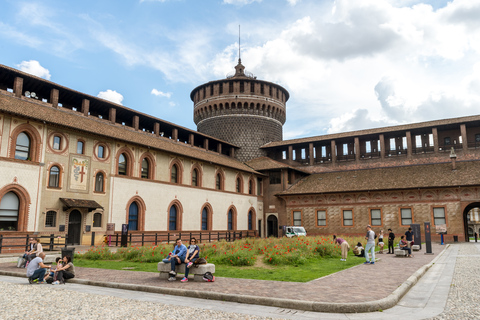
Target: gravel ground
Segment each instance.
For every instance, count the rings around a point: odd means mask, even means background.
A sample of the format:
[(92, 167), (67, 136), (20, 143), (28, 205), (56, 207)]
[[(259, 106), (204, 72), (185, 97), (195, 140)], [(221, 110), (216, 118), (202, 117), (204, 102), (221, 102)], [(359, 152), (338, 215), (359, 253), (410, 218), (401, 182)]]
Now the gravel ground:
[(477, 245), (467, 244), (461, 244), (459, 250), (456, 264), (452, 283), (447, 302), (444, 312), (438, 316), (431, 319), (440, 320), (450, 319), (463, 320), (480, 319), (480, 308), (479, 304), (480, 286), (480, 252)]
[(115, 297), (75, 292), (57, 286), (43, 285), (22, 285), (0, 282), (0, 319), (89, 319), (196, 319), (272, 319), (235, 313), (230, 313), (186, 307), (167, 305), (160, 303), (131, 300)]

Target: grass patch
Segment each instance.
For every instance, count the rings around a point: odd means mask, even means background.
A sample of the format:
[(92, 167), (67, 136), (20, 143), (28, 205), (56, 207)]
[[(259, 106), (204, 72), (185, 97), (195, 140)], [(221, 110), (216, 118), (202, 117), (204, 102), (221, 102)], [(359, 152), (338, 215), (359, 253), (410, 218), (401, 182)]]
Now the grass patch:
[(75, 258), (74, 263), (75, 266), (89, 268), (109, 269), (113, 270), (128, 270), (123, 268), (135, 268), (133, 269), (127, 269), (131, 271), (159, 272), (157, 270), (157, 262), (148, 262), (142, 263), (144, 262), (123, 261), (103, 260), (92, 260)]

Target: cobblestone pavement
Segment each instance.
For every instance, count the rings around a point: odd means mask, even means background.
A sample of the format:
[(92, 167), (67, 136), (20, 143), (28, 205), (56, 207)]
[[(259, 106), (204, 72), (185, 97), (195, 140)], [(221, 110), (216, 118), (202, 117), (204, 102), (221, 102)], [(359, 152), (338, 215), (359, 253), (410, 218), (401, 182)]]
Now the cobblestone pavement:
[(479, 304), (480, 288), (480, 244), (463, 243), (458, 245), (455, 245), (453, 249), (458, 251), (453, 279), (446, 306), (444, 312), (438, 316), (431, 319), (439, 320), (450, 319), (461, 320), (480, 319), (480, 308)]
[[(83, 279), (117, 283), (126, 283), (140, 285), (226, 293), (241, 295), (281, 298), (294, 300), (330, 302), (362, 302), (379, 300), (389, 295), (422, 266), (429, 263), (443, 250), (444, 246), (437, 244), (432, 244), (433, 255), (424, 254), (425, 248), (415, 254), (414, 258), (395, 257), (389, 254), (376, 254), (378, 260), (375, 265), (361, 265), (324, 277), (305, 283), (298, 283), (258, 280), (227, 278), (217, 277), (215, 282), (209, 283), (190, 281), (182, 284), (179, 280), (172, 282), (159, 279), (158, 273), (96, 269), (76, 267), (77, 279)], [(5, 270), (17, 272), (23, 269), (18, 269), (11, 263), (0, 264), (0, 270)]]

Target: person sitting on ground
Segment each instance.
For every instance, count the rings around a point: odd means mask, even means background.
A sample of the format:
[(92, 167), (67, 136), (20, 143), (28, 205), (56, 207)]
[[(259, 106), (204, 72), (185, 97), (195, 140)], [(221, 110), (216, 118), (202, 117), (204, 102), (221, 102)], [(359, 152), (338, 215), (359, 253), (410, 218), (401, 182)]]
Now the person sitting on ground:
[(185, 275), (181, 282), (187, 282), (188, 280), (189, 269), (193, 264), (199, 257), (199, 253), (200, 249), (196, 243), (196, 238), (191, 238), (190, 240), (190, 244), (187, 251), (185, 261), (186, 265), (187, 264), (185, 268)]
[(354, 255), (358, 257), (362, 257), (363, 259), (364, 255), (364, 249), (362, 243), (361, 245), (361, 241), (360, 243), (359, 241), (353, 250)]
[(55, 260), (56, 266), (52, 265), (51, 269), (50, 267), (50, 272), (45, 275), (44, 279), (47, 283), (51, 283), (56, 280), (56, 270), (62, 267), (63, 262), (60, 257), (57, 257)]
[(44, 283), (43, 280), (47, 269), (52, 267), (48, 266), (43, 263), (45, 257), (45, 253), (41, 252), (38, 256), (31, 260), (27, 267), (27, 272), (26, 274), (28, 278), (29, 283), (31, 284), (35, 282), (42, 283)]
[(411, 253), (411, 249), (408, 245), (407, 241), (405, 241), (405, 236), (403, 235), (402, 234), (401, 239), (399, 243), (399, 246), (401, 250), (407, 250), (408, 252), (407, 258), (408, 257), (413, 257), (413, 255)]
[(186, 246), (182, 244), (182, 240), (179, 238), (177, 239), (176, 240), (176, 245), (174, 249), (174, 254), (170, 256), (168, 260), (170, 261), (171, 265), (171, 271), (169, 272), (170, 276), (168, 280), (169, 281), (175, 281), (176, 279), (176, 275), (175, 268), (177, 264), (180, 264), (184, 262), (186, 257), (187, 251), (187, 250)]
[(64, 284), (66, 279), (70, 279), (75, 277), (75, 268), (72, 262), (71, 263), (71, 258), (69, 255), (65, 255), (63, 259), (63, 266), (59, 268), (57, 268), (56, 272), (57, 280), (52, 283), (53, 285)]
[(334, 244), (335, 243), (336, 243), (340, 245), (341, 249), (341, 261), (346, 261), (348, 253), (348, 251), (350, 247), (346, 240), (342, 239), (344, 238), (339, 238), (335, 236), (337, 235), (333, 235)]

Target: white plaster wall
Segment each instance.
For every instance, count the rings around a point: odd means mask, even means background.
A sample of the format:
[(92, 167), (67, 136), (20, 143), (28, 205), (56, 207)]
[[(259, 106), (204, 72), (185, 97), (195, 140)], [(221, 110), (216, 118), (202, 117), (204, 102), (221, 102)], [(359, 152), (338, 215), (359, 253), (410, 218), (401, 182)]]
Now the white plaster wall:
[(201, 210), (204, 204), (208, 202), (213, 207), (212, 222), (212, 230), (227, 230), (227, 212), (230, 206), (235, 205), (237, 212), (237, 229), (245, 231), (248, 227), (248, 211), (253, 207), (257, 215), (257, 219), (261, 218), (258, 201), (256, 196), (223, 192), (212, 190), (152, 182), (135, 180), (126, 178), (112, 177), (113, 189), (111, 211), (111, 222), (115, 223), (116, 230), (120, 232), (121, 224), (126, 223), (127, 209), (127, 204), (132, 197), (137, 196), (141, 197), (145, 203), (146, 207), (145, 218), (145, 231), (164, 231), (168, 229), (167, 223), (169, 206), (173, 200), (177, 200), (182, 204), (183, 210), (182, 230), (200, 230), (201, 226)]
[(29, 193), (31, 204), (30, 202), (28, 213), (28, 225), (27, 230), (32, 231), (36, 230), (35, 227), (35, 217), (37, 216), (38, 221), (38, 211), (37, 207), (39, 172), (43, 169), (39, 165), (27, 164), (11, 161), (0, 161), (0, 189), (10, 184), (15, 183), (23, 187)]

